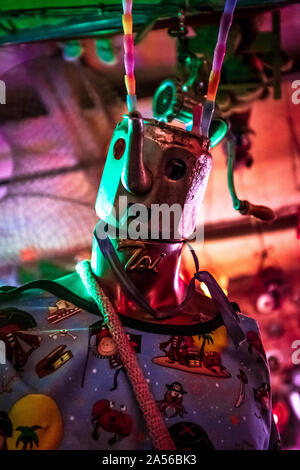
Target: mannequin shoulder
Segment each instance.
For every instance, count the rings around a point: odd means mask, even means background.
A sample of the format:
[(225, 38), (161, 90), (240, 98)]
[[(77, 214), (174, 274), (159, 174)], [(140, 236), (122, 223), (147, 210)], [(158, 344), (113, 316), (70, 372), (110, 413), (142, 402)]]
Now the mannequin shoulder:
[(76, 271), (55, 280), (56, 283), (63, 287), (67, 289), (72, 293), (88, 301), (92, 301), (92, 299), (87, 291), (80, 278)]
[(217, 308), (215, 304), (211, 298), (207, 296), (199, 290), (195, 290), (191, 298), (187, 303), (184, 309), (185, 313), (194, 315), (201, 314), (206, 317), (211, 318), (215, 317), (219, 313)]

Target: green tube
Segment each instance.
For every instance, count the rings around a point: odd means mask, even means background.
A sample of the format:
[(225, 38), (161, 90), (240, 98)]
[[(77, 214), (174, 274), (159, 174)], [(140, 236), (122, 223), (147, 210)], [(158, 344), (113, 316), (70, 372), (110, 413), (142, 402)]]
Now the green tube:
[(237, 196), (234, 184), (234, 180), (233, 167), (235, 156), (235, 145), (233, 140), (232, 137), (229, 137), (227, 143), (227, 149), (228, 153), (227, 158), (227, 178), (229, 191), (232, 199), (234, 209), (239, 211), (241, 202)]

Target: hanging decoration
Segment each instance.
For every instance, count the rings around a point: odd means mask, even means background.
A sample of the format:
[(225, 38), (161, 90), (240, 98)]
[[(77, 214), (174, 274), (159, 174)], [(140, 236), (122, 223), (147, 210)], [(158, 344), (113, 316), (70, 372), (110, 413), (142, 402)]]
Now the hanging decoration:
[(246, 200), (240, 200), (237, 195), (234, 182), (234, 173), (235, 147), (234, 138), (230, 135), (227, 142), (227, 149), (228, 153), (227, 158), (227, 172), (228, 186), (229, 190), (232, 200), (234, 209), (240, 212), (241, 215), (251, 215), (263, 221), (272, 221), (275, 216), (272, 210), (265, 206), (255, 205)]
[(136, 111), (137, 107), (136, 88), (135, 78), (134, 73), (134, 67), (135, 63), (134, 56), (134, 41), (133, 32), (132, 9), (132, 0), (122, 0), (123, 8), (123, 12), (122, 21), (124, 33), (123, 39), (124, 51), (124, 63), (126, 75), (124, 76), (127, 93), (127, 105), (129, 113)]
[(215, 48), (212, 68), (209, 79), (207, 95), (204, 105), (203, 113), (202, 132), (204, 136), (208, 136), (211, 122), (215, 107), (215, 101), (220, 79), (221, 71), (226, 49), (226, 45), (230, 29), (237, 0), (226, 0), (225, 7), (221, 19), (217, 43)]

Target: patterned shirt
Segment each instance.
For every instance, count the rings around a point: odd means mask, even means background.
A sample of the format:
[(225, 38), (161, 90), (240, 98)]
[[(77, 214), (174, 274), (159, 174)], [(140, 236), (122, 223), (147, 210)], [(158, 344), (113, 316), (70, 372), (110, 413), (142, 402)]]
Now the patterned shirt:
[[(79, 298), (65, 300), (45, 290), (31, 289), (0, 303), (0, 339), (6, 346), (6, 364), (0, 364), (0, 449), (30, 449), (149, 450), (153, 449), (144, 420), (116, 346), (107, 329), (103, 327), (95, 305)], [(189, 325), (157, 324), (146, 322), (119, 315), (154, 398), (178, 449), (198, 450), (213, 449), (274, 449), (278, 447), (278, 433), (272, 417), (269, 371), (256, 321), (240, 314), (240, 324), (247, 340), (236, 350), (219, 314), (211, 321)]]

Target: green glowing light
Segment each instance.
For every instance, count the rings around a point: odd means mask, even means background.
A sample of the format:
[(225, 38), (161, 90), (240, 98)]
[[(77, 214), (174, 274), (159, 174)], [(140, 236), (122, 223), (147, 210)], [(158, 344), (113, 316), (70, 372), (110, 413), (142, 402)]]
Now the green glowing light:
[[(124, 161), (126, 160), (130, 147), (132, 136), (130, 130), (130, 121), (128, 120), (128, 116), (124, 115), (122, 123), (118, 124), (113, 134), (101, 180), (100, 186), (95, 206), (96, 212), (99, 218), (108, 222), (114, 227), (116, 223), (116, 220), (114, 216), (113, 209), (117, 191), (121, 180), (124, 167)], [(114, 144), (119, 139), (124, 139), (126, 143), (124, 154), (118, 160), (114, 155)]]
[[(214, 119), (211, 124), (209, 133), (209, 137), (211, 141), (211, 148), (214, 148), (225, 136), (227, 132), (228, 127), (225, 121), (224, 121), (220, 119)], [(193, 123), (191, 119), (186, 126), (187, 131), (191, 131)]]
[(64, 58), (67, 60), (74, 60), (78, 59), (81, 55), (83, 50), (81, 45), (79, 41), (74, 40), (72, 41), (68, 41), (68, 42), (64, 44)]
[(111, 39), (109, 38), (101, 38), (96, 41), (96, 51), (98, 56), (101, 61), (107, 64), (113, 65), (116, 61), (116, 57), (114, 51)]
[(225, 136), (227, 132), (228, 127), (225, 121), (224, 121), (220, 119), (217, 119), (213, 120), (210, 127), (209, 136), (211, 140), (211, 146), (212, 148), (216, 146)]

